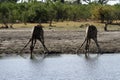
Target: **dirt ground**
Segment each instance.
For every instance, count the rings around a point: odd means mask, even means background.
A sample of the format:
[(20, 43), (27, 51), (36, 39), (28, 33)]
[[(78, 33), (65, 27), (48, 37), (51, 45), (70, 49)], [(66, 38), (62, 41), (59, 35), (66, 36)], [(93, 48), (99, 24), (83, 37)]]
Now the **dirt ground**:
[[(67, 53), (71, 53), (75, 54), (77, 49), (78, 49), (84, 40), (85, 32), (86, 31), (72, 30), (64, 30), (44, 29), (46, 31), (44, 32), (45, 38), (45, 44), (49, 50), (50, 51), (54, 52)], [(32, 32), (32, 28), (27, 28), (23, 29), (22, 28), (18, 29), (1, 29), (0, 32), (0, 54), (4, 53), (8, 54), (13, 53), (19, 53), (20, 51), (25, 45), (29, 40), (31, 36)], [(101, 48), (103, 53), (120, 53), (120, 31), (110, 31), (106, 32), (102, 31), (98, 31), (98, 42)], [(34, 53), (41, 53), (43, 52), (43, 48), (39, 41), (38, 40), (34, 50)], [(94, 42), (93, 40), (90, 46), (90, 52), (93, 53), (97, 52), (97, 48)], [(23, 51), (23, 53), (30, 53), (29, 49), (30, 43)], [(84, 45), (83, 48), (79, 50), (79, 53), (83, 53), (84, 51)]]

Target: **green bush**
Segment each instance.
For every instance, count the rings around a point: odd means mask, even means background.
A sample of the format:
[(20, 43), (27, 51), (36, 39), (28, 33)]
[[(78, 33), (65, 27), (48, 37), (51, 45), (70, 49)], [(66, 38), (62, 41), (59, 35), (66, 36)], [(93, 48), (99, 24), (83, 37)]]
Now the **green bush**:
[(24, 3), (6, 2), (1, 2), (0, 5), (0, 22), (3, 23), (15, 23), (17, 19), (18, 20), (24, 23), (31, 22), (50, 22), (50, 24), (53, 20), (56, 21), (73, 20), (73, 21), (80, 20), (94, 19), (95, 20), (101, 20), (101, 22), (106, 22), (104, 21), (112, 22), (114, 20), (120, 20), (120, 4), (114, 5), (113, 6), (107, 5), (103, 5), (96, 3), (92, 3), (87, 5), (83, 4), (78, 4), (66, 3), (62, 3), (59, 1), (52, 2), (51, 0), (47, 0), (47, 2), (45, 2), (29, 1), (28, 3)]

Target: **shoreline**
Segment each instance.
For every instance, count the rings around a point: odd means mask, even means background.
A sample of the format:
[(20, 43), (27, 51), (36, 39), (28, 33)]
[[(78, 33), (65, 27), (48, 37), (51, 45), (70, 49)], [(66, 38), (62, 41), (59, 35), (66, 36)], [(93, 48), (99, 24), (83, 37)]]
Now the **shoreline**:
[[(62, 53), (75, 54), (77, 49), (81, 46), (82, 42), (84, 41), (85, 31), (79, 31), (74, 30), (70, 31), (62, 30), (63, 31), (57, 30), (45, 30), (44, 34), (45, 38), (45, 44), (47, 48), (48, 48), (50, 52), (54, 52)], [(28, 30), (21, 29), (13, 30), (15, 29), (9, 30), (0, 30), (0, 54), (4, 53), (7, 54), (16, 53), (20, 52), (20, 51), (28, 41), (30, 39), (32, 31), (31, 30), (33, 29), (29, 28)], [(99, 31), (98, 34), (98, 43), (100, 46), (103, 53), (103, 54), (106, 53), (110, 54), (111, 53), (120, 53), (120, 31), (114, 31), (110, 32)], [(34, 50), (34, 53), (43, 53), (43, 48), (40, 42), (38, 40)], [(95, 53), (97, 52), (97, 48), (94, 42), (95, 41), (91, 41), (92, 43), (90, 45), (90, 53)], [(30, 43), (25, 49), (23, 52), (24, 53), (30, 53), (29, 49)], [(83, 53), (84, 45), (82, 49), (82, 50), (79, 51), (79, 53)]]

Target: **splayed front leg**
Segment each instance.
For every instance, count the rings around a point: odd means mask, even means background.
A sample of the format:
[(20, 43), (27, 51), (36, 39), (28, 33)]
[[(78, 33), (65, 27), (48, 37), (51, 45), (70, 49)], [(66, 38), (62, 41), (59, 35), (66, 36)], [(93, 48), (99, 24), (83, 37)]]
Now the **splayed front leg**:
[(31, 43), (30, 50), (30, 59), (33, 59), (33, 54), (32, 54), (36, 43), (36, 39), (34, 40), (33, 38)]
[(88, 54), (89, 51), (89, 47), (90, 41), (88, 38), (85, 46), (85, 57), (88, 57), (89, 56), (89, 52)]
[(30, 47), (30, 59), (33, 59), (33, 54), (32, 56), (33, 48), (34, 48), (32, 44)]

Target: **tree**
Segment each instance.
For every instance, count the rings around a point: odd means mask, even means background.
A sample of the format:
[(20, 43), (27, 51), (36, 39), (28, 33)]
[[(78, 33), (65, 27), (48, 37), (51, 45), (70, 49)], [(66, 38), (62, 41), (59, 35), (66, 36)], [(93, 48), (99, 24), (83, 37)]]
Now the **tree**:
[(37, 2), (37, 0), (28, 0), (28, 2)]
[(96, 3), (105, 4), (110, 0), (83, 0), (84, 2), (89, 3), (95, 2)]
[[(115, 9), (115, 13), (114, 11), (115, 16), (115, 20), (119, 20), (120, 20), (120, 9), (119, 11), (120, 7), (120, 4), (116, 4), (115, 6), (114, 4)], [(120, 21), (118, 21), (118, 22), (119, 22)]]
[(0, 2), (17, 2), (19, 0), (0, 0)]
[(108, 23), (106, 22), (104, 27), (104, 31), (108, 31), (107, 30)]
[(1, 5), (0, 3), (0, 17), (1, 23), (3, 23), (4, 24), (6, 28), (8, 28), (7, 23), (8, 22), (9, 10), (6, 6), (6, 5), (2, 3)]
[(77, 0), (77, 4), (81, 4), (81, 0)]
[(87, 3), (91, 3), (93, 1), (91, 0), (82, 0)]
[(115, 14), (114, 15), (115, 10), (112, 6), (106, 5), (107, 6), (100, 5), (98, 6), (96, 6), (92, 11), (93, 17), (96, 19), (101, 20), (101, 23), (104, 23), (105, 21), (109, 24), (112, 23), (112, 22), (114, 18)]
[(64, 3), (66, 1), (62, 0), (61, 1), (61, 3)]
[(28, 9), (29, 11), (28, 3), (20, 3), (15, 5), (17, 5), (17, 10), (19, 14), (18, 15), (18, 20), (21, 22), (25, 23), (25, 25), (28, 19), (28, 14), (29, 16)]
[(48, 20), (49, 22), (49, 26), (52, 26), (52, 21), (55, 20), (56, 15), (56, 11), (54, 10), (55, 4), (52, 2), (54, 1), (48, 0), (45, 5), (46, 7)]
[(72, 4), (76, 3), (74, 4), (82, 4), (81, 1), (82, 0), (76, 0), (72, 2), (74, 3)]
[(60, 1), (62, 3), (66, 2), (64, 1), (66, 0), (52, 0), (53, 2)]
[(58, 0), (53, 0), (55, 2)]
[(18, 14), (19, 16), (16, 6), (17, 8), (16, 3), (6, 2), (3, 3), (1, 3), (0, 6), (0, 22), (3, 23), (6, 28), (8, 28), (8, 24), (9, 22), (10, 26), (12, 26), (16, 19), (17, 21), (18, 17)]
[(98, 3), (102, 4), (106, 4), (109, 0), (98, 0)]

